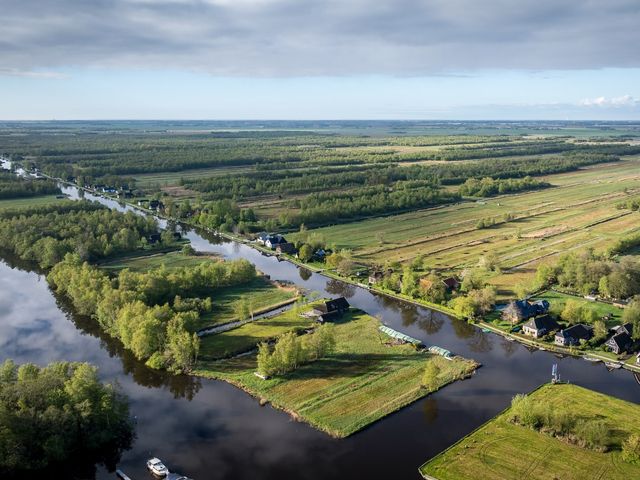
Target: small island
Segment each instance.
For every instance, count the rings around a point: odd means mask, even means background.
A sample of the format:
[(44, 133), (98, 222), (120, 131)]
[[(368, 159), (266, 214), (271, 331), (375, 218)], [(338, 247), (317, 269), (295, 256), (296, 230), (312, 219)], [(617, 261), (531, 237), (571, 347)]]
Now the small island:
[[(443, 356), (417, 347), (405, 335), (405, 340), (394, 338), (383, 331), (379, 320), (359, 310), (351, 308), (332, 321), (334, 340), (334, 348), (323, 357), (300, 366), (294, 371), (264, 379), (255, 374), (258, 368), (258, 359), (256, 353), (218, 361), (199, 360), (193, 374), (228, 381), (260, 399), (325, 432), (335, 437), (346, 437), (384, 417), (456, 380), (470, 377), (478, 366), (474, 361), (455, 356)], [(292, 329), (302, 328), (291, 311), (268, 321), (272, 326), (290, 324)], [(253, 335), (254, 345), (260, 340), (257, 325), (246, 324), (247, 335)], [(304, 345), (315, 333), (300, 336)], [(313, 323), (307, 319), (307, 329), (313, 329)], [(235, 333), (245, 339), (241, 327)]]

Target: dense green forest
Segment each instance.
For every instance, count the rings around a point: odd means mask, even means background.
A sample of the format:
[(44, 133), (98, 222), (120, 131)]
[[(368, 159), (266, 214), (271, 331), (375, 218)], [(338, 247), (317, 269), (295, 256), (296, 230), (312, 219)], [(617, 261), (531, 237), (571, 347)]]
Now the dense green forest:
[[(0, 245), (22, 259), (36, 262), (43, 267), (50, 267), (63, 259), (66, 253), (77, 252), (82, 259), (95, 260), (139, 248), (147, 244), (147, 237), (159, 231), (154, 219), (145, 217), (129, 212), (124, 214), (90, 202), (83, 201), (73, 205), (53, 205), (0, 213)], [(174, 240), (170, 233), (165, 239), (168, 243)]]
[(188, 371), (196, 361), (200, 342), (194, 332), (201, 314), (211, 310), (211, 295), (215, 295), (216, 289), (250, 282), (256, 275), (255, 267), (245, 260), (222, 262), (204, 261), (198, 265), (168, 270), (162, 267), (142, 273), (131, 272), (127, 269), (121, 271), (117, 277), (111, 278), (103, 271), (82, 261), (78, 255), (67, 254), (64, 260), (54, 266), (48, 276), (48, 280), (57, 292), (68, 297), (79, 314), (93, 316), (105, 331), (118, 339), (139, 359), (147, 362), (150, 367), (182, 372)]
[[(640, 152), (640, 148), (616, 144), (583, 144), (561, 137), (535, 139), (514, 135), (478, 136), (474, 135), (401, 137), (397, 136), (376, 137), (284, 132), (245, 132), (232, 135), (220, 133), (186, 135), (182, 134), (61, 135), (37, 134), (4, 138), (3, 146), (5, 154), (16, 160), (36, 165), (48, 173), (60, 177), (101, 177), (107, 175), (129, 175), (154, 172), (176, 172), (198, 168), (243, 166), (269, 170), (323, 168), (335, 165), (358, 165), (376, 163), (401, 163), (427, 161), (479, 160), (492, 158), (577, 153), (593, 153), (603, 155), (624, 155)], [(418, 148), (443, 146), (435, 149)]]
[(43, 179), (27, 178), (17, 175), (10, 171), (4, 170), (0, 170), (0, 200), (4, 199), (32, 197), (41, 195), (54, 194), (62, 193), (54, 181)]
[(130, 447), (133, 436), (133, 429), (129, 414), (128, 401), (114, 384), (101, 384), (95, 367), (85, 363), (57, 362), (41, 368), (33, 364), (16, 365), (8, 359), (0, 367), (0, 472), (7, 478), (20, 478), (41, 473), (43, 477), (57, 478), (60, 471), (80, 470), (84, 467), (92, 467), (96, 463), (104, 463), (114, 469), (122, 451)]
[(502, 179), (494, 180), (490, 176), (482, 179), (470, 178), (464, 184), (460, 186), (459, 193), (464, 196), (488, 197), (496, 195), (539, 189), (549, 187), (550, 183), (539, 181), (528, 176), (521, 179)]

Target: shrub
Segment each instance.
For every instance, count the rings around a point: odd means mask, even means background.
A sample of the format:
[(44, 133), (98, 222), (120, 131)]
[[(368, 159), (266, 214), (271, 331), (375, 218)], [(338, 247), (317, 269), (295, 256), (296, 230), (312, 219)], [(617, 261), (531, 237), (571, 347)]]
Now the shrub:
[(640, 464), (640, 435), (636, 434), (632, 434), (626, 438), (622, 445), (622, 457), (625, 461), (629, 463)]

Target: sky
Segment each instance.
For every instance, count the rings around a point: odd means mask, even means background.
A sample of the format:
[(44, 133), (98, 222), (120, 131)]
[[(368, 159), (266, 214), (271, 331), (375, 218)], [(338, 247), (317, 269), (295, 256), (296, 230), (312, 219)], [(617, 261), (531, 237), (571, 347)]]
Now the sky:
[(305, 0), (0, 0), (0, 120), (70, 119), (469, 119), (640, 120), (640, 0)]

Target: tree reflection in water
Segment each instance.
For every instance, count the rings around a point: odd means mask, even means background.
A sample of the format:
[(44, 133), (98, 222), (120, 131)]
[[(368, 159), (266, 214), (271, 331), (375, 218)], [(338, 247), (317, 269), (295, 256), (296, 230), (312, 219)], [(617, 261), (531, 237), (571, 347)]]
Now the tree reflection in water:
[(325, 290), (329, 293), (333, 295), (338, 295), (342, 296), (346, 298), (350, 298), (354, 296), (356, 291), (356, 287), (354, 285), (337, 280), (331, 279), (326, 282)]
[(185, 398), (191, 402), (201, 387), (200, 378), (187, 375), (177, 375), (164, 371), (152, 369), (137, 359), (129, 350), (125, 349), (121, 342), (105, 333), (94, 320), (89, 317), (80, 315), (74, 312), (69, 302), (66, 298), (53, 293), (58, 307), (77, 328), (84, 333), (100, 339), (101, 345), (112, 358), (119, 358), (122, 363), (123, 373), (131, 376), (137, 384), (152, 388), (168, 388), (175, 398)]
[(311, 279), (312, 273), (309, 269), (302, 267), (301, 266), (298, 270), (299, 275), (302, 280), (305, 281), (309, 280), (310, 277)]
[(432, 335), (438, 333), (444, 324), (445, 320), (444, 316), (438, 312), (431, 310), (426, 311), (422, 313), (422, 314), (417, 322), (418, 326), (427, 333)]
[(506, 338), (502, 338), (500, 345), (504, 351), (507, 358), (511, 357), (517, 350), (518, 346), (517, 342), (507, 340)]
[(438, 404), (436, 399), (432, 396), (428, 396), (424, 401), (422, 406), (423, 408), (423, 414), (427, 424), (429, 425), (434, 423), (438, 417)]

